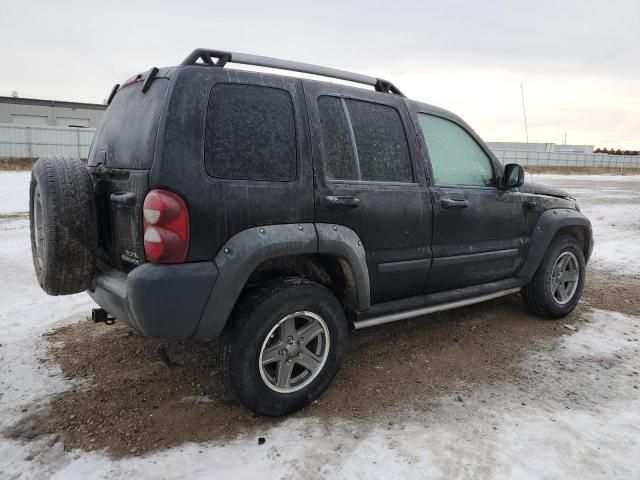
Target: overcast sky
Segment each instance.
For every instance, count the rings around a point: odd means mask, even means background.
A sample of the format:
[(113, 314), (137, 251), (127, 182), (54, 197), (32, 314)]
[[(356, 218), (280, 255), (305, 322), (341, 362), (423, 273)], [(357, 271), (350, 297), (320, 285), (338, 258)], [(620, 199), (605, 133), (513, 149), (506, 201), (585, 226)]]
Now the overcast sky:
[(176, 65), (196, 46), (259, 54), (321, 64), (388, 78), (410, 97), (446, 108), (462, 116), (488, 141), (525, 141), (520, 85), (523, 81), (530, 141), (562, 143), (566, 132), (568, 143), (640, 149), (640, 0), (430, 1), (287, 1), (265, 0), (220, 2), (216, 1), (48, 1), (27, 0), (3, 2), (0, 19), (3, 40), (0, 44), (0, 95), (10, 95), (14, 89), (22, 97), (101, 102), (114, 84), (152, 66)]

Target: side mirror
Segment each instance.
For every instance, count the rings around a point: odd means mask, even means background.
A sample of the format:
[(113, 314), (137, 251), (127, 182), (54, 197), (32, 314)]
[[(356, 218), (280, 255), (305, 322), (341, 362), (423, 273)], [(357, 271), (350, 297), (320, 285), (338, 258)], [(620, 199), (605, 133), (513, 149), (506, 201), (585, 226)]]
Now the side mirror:
[(524, 170), (519, 164), (512, 163), (505, 165), (504, 174), (504, 188), (508, 189), (520, 187), (524, 184)]

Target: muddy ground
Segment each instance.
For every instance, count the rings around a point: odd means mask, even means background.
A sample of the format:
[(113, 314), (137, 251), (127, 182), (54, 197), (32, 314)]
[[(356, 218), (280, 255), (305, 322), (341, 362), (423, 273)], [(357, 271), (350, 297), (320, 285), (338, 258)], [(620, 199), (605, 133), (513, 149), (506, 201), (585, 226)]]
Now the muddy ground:
[[(258, 417), (242, 407), (223, 390), (217, 371), (217, 343), (163, 342), (139, 336), (118, 322), (114, 325), (94, 324), (88, 320), (56, 330), (47, 335), (51, 345), (50, 360), (61, 365), (64, 375), (75, 383), (76, 387), (55, 397), (48, 407), (38, 407), (8, 433), (15, 438), (31, 438), (43, 434), (52, 434), (64, 441), (65, 449), (79, 448), (86, 450), (104, 449), (114, 456), (136, 455), (189, 442), (213, 441), (222, 443), (243, 434), (260, 437), (260, 432), (287, 420)], [(561, 321), (544, 321), (528, 314), (517, 294), (479, 305), (352, 333), (343, 366), (334, 384), (318, 401), (292, 417), (328, 417), (354, 420), (367, 417), (371, 424), (393, 424), (391, 412), (406, 406), (419, 410), (431, 408), (430, 399), (444, 397), (453, 402), (464, 402), (468, 392), (480, 384), (507, 382), (525, 391), (536, 379), (519, 371), (519, 361), (538, 342), (569, 334), (583, 322), (581, 313), (591, 306), (640, 316), (640, 279), (634, 276), (615, 281), (606, 272), (588, 276), (583, 299), (575, 312)]]

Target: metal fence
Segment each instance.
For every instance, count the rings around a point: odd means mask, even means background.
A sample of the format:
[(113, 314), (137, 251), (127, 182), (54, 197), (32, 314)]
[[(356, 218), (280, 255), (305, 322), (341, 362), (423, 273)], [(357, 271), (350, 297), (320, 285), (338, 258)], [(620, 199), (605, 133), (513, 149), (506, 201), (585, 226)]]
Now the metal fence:
[(19, 158), (36, 158), (47, 155), (57, 154), (78, 157), (82, 159), (87, 159), (92, 139), (95, 132), (93, 128), (34, 126), (7, 124), (0, 124), (0, 158), (4, 159)]
[(493, 149), (492, 151), (503, 164), (510, 163), (518, 163), (522, 165), (546, 167), (560, 167), (567, 168), (576, 167), (617, 168), (622, 170), (626, 168), (640, 168), (640, 156), (613, 155), (594, 153), (587, 154), (583, 153), (566, 153), (546, 152), (519, 150), (509, 150)]
[[(74, 156), (83, 159), (87, 158), (92, 139), (95, 132), (94, 128), (84, 128), (18, 125), (10, 124), (0, 124), (0, 159), (9, 159), (13, 158), (34, 159), (42, 156), (56, 154)], [(510, 163), (518, 163), (522, 165), (546, 167), (594, 167), (617, 168), (623, 170), (627, 168), (640, 169), (640, 156), (609, 155), (605, 154), (563, 153), (519, 150), (493, 149), (494, 153), (503, 164)]]

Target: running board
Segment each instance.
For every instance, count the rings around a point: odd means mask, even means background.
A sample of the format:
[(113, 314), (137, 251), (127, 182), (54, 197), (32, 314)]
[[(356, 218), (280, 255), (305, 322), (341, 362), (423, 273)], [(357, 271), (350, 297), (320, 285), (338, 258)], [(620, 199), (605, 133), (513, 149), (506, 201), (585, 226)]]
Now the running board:
[(520, 291), (521, 287), (517, 287), (508, 289), (478, 296), (466, 299), (449, 302), (400, 312), (383, 315), (353, 322), (354, 327), (356, 330), (388, 323), (428, 314), (457, 308), (479, 303), (514, 293)]

